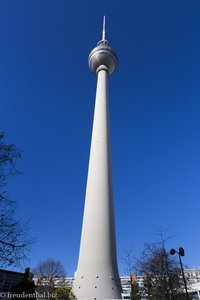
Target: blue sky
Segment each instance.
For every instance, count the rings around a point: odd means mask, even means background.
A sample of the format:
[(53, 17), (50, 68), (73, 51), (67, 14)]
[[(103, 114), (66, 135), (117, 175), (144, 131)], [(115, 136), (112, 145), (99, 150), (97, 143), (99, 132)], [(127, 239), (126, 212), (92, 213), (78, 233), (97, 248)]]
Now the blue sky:
[(200, 2), (196, 0), (190, 1), (159, 0), (101, 1), (91, 0), (77, 1), (1, 0), (0, 5), (0, 37), (1, 41), (0, 54), (0, 130), (5, 132), (6, 142), (16, 144), (22, 151), (22, 157), (18, 163), (18, 167), (24, 175), (10, 178), (8, 186), (9, 195), (18, 201), (18, 216), (24, 220), (30, 219), (31, 228), (30, 235), (37, 238), (31, 250), (26, 264), (33, 267), (40, 261), (50, 257), (62, 261), (69, 276), (73, 275), (77, 265), (88, 164), (96, 84), (96, 77), (88, 71), (87, 56), (101, 37), (102, 18), (105, 13), (107, 20), (107, 38), (119, 56), (119, 67), (109, 80), (111, 139), (118, 257), (120, 274), (124, 273), (124, 267), (121, 258), (126, 250), (131, 248), (136, 257), (142, 252), (144, 242), (156, 241), (156, 228), (168, 228), (169, 235), (174, 237), (170, 240), (168, 247), (184, 247), (186, 252), (184, 263), (190, 266), (200, 266), (199, 255), (200, 240), (199, 231), (200, 191), (200, 91), (199, 83), (200, 73)]

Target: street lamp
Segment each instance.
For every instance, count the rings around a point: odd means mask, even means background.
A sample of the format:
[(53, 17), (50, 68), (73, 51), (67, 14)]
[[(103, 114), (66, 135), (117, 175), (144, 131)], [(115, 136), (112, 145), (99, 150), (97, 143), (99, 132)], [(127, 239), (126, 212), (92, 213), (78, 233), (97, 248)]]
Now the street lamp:
[(186, 280), (185, 278), (184, 271), (182, 263), (181, 256), (185, 256), (185, 253), (183, 248), (181, 247), (180, 246), (179, 251), (175, 250), (176, 249), (171, 249), (170, 251), (170, 255), (174, 255), (176, 253), (178, 254), (181, 268), (182, 275), (184, 283), (186, 293), (187, 297), (188, 300), (189, 300), (189, 296), (187, 288)]

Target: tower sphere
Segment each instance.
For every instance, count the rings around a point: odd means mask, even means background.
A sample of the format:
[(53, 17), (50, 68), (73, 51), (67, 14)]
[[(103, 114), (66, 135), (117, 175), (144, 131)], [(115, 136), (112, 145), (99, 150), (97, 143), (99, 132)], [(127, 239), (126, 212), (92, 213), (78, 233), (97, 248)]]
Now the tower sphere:
[(88, 63), (89, 67), (92, 72), (97, 73), (101, 67), (105, 66), (109, 74), (112, 74), (116, 67), (117, 67), (118, 61), (117, 56), (115, 52), (110, 46), (109, 42), (106, 40), (102, 40), (98, 42), (97, 47), (94, 48), (90, 53), (88, 59)]

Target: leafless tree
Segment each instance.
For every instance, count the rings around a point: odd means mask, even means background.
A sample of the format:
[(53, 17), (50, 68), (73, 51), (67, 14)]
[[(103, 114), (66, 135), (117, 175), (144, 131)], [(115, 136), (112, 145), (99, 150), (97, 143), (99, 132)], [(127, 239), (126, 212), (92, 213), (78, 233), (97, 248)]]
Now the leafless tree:
[(0, 132), (0, 267), (11, 266), (19, 266), (26, 257), (26, 251), (28, 250), (28, 246), (32, 243), (32, 240), (27, 237), (28, 224), (22, 222), (17, 219), (15, 215), (16, 207), (16, 202), (8, 198), (7, 187), (6, 182), (7, 176), (17, 174), (19, 173), (15, 166), (16, 161), (20, 158), (21, 155), (19, 150), (12, 144), (8, 144), (8, 145), (4, 143), (4, 134)]
[(137, 300), (141, 299), (139, 290), (139, 286), (137, 280), (136, 281), (135, 266), (135, 258), (134, 258), (132, 249), (126, 249), (124, 256), (122, 258), (123, 261), (125, 266), (126, 272), (128, 272), (130, 280), (130, 282), (129, 280), (131, 288), (130, 295), (130, 299), (133, 300)]
[(50, 296), (52, 293), (56, 293), (58, 299), (61, 298), (66, 300), (69, 299), (69, 292), (70, 294), (69, 286), (67, 286), (66, 281), (66, 273), (63, 265), (61, 262), (51, 258), (49, 258), (45, 260), (38, 263), (38, 264), (32, 271), (33, 275), (38, 277), (37, 285), (36, 287), (36, 291), (42, 294), (42, 293), (46, 293), (46, 299), (49, 300), (53, 297)]
[[(130, 299), (136, 300), (137, 299), (142, 299), (142, 298), (154, 300), (182, 300), (186, 299), (184, 292), (184, 285), (180, 271), (180, 266), (177, 257), (171, 256), (167, 248), (168, 239), (172, 239), (167, 235), (167, 231), (163, 229), (159, 229), (156, 234), (157, 236), (157, 241), (154, 243), (144, 243), (144, 249), (140, 257), (136, 259), (133, 255), (133, 251), (131, 250), (126, 251), (123, 260), (125, 266), (127, 271), (130, 276), (130, 280), (131, 290)], [(143, 287), (139, 287), (135, 283), (134, 277), (129, 274), (135, 274), (143, 276)]]
[(167, 238), (165, 239), (163, 234), (161, 231), (160, 236), (160, 240), (156, 243), (146, 243), (141, 257), (137, 260), (136, 267), (139, 273), (144, 276), (144, 287), (142, 291), (143, 295), (148, 296), (148, 299), (156, 300), (181, 299), (185, 299), (184, 290), (184, 286), (182, 278), (180, 275), (180, 268), (178, 260), (174, 257), (170, 256), (169, 252), (166, 248), (166, 244)]
[(54, 286), (54, 282), (55, 278), (60, 278), (61, 282), (62, 280), (62, 279), (66, 277), (66, 273), (63, 265), (61, 262), (54, 259), (49, 258), (45, 260), (38, 263), (38, 265), (31, 271), (35, 274), (34, 275), (38, 276), (38, 279), (41, 280), (41, 284), (42, 284), (42, 280), (46, 280), (43, 282), (46, 282), (46, 285), (50, 286)]
[(125, 271), (129, 274), (134, 273), (135, 269), (135, 258), (133, 254), (133, 250), (131, 249), (126, 249), (122, 258), (123, 263), (125, 268)]

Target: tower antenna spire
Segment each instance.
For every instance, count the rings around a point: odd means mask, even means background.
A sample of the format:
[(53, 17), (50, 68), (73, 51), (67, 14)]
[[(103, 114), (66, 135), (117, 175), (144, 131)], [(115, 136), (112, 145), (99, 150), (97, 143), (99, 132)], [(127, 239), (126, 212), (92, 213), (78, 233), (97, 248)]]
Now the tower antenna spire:
[(102, 36), (102, 40), (105, 40), (106, 29), (106, 25), (105, 14), (103, 18), (103, 23)]

